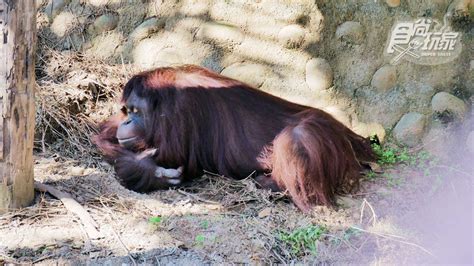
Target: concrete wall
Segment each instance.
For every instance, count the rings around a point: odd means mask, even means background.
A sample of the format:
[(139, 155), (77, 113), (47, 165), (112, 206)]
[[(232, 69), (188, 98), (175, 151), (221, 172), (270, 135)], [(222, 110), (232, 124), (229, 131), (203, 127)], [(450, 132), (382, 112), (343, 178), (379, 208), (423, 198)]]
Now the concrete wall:
[[(382, 138), (391, 129), (396, 140), (406, 145), (413, 146), (431, 138), (451, 123), (463, 121), (471, 108), (474, 89), (472, 51), (472, 23), (474, 4), (469, 0), (398, 1), (394, 0), (301, 1), (229, 0), (225, 1), (115, 0), (38, 0), (38, 28), (57, 45), (48, 49), (80, 52), (103, 60), (111, 64), (132, 63), (143, 69), (184, 63), (201, 65), (251, 84), (263, 90), (295, 102), (324, 109), (360, 134), (367, 135), (376, 133)], [(446, 12), (451, 12), (448, 21), (454, 30), (462, 33), (463, 49), (460, 56), (453, 61), (445, 64), (426, 66), (403, 61), (396, 65), (389, 64), (391, 57), (383, 56), (391, 28), (396, 21), (425, 17), (442, 21)]]

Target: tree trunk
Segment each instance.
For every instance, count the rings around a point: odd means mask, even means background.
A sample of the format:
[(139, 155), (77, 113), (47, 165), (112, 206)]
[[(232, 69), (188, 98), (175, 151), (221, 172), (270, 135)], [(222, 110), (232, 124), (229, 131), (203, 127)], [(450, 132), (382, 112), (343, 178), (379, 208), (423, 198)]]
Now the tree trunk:
[(35, 68), (34, 64), (36, 43), (36, 17), (35, 0), (0, 0), (0, 214), (10, 209), (24, 207), (31, 203), (34, 197), (33, 160), (33, 147), (35, 112), (34, 104)]

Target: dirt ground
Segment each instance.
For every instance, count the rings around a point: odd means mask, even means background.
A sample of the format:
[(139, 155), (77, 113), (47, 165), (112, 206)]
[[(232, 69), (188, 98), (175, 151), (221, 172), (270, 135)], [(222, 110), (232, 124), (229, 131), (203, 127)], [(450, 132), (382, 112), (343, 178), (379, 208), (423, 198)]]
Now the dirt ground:
[[(303, 214), (282, 194), (257, 189), (252, 180), (234, 181), (222, 177), (207, 175), (185, 188), (139, 194), (125, 189), (118, 184), (110, 167), (105, 165), (94, 166), (50, 154), (37, 154), (35, 167), (36, 181), (47, 183), (64, 192), (70, 193), (88, 212), (98, 225), (101, 237), (93, 239), (88, 236), (80, 220), (63, 206), (61, 202), (47, 193), (37, 193), (35, 205), (0, 216), (0, 263), (19, 263), (75, 265), (162, 264), (251, 263), (316, 263), (343, 264), (350, 263), (379, 265), (389, 263), (400, 264), (446, 262), (453, 263), (472, 263), (472, 173), (463, 166), (447, 166), (439, 162), (430, 166), (430, 173), (422, 172), (420, 166), (396, 166), (384, 167), (383, 172), (367, 176), (357, 194), (341, 197), (337, 208), (318, 207), (310, 214)], [(290, 232), (316, 224), (324, 229), (313, 250), (305, 246), (295, 252), (292, 242), (283, 238), (281, 233)]]

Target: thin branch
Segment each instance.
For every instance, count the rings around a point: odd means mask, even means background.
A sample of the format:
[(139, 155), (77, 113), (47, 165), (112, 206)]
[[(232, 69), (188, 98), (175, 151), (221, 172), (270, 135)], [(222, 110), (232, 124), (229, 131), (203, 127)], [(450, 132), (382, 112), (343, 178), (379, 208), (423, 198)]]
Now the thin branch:
[(402, 240), (396, 238), (394, 238), (399, 236), (385, 235), (387, 234), (385, 234), (374, 232), (362, 229), (362, 228), (351, 226), (351, 228), (352, 228), (359, 231), (374, 235), (390, 240), (404, 244), (405, 244), (416, 247), (429, 255), (433, 257), (435, 257), (434, 254), (425, 248), (415, 243), (410, 242)]
[(87, 234), (91, 239), (96, 239), (104, 237), (99, 231), (99, 226), (86, 210), (69, 194), (61, 191), (53, 187), (39, 182), (35, 182), (35, 189), (42, 192), (47, 192), (61, 201), (66, 209), (77, 216), (78, 216), (84, 227)]

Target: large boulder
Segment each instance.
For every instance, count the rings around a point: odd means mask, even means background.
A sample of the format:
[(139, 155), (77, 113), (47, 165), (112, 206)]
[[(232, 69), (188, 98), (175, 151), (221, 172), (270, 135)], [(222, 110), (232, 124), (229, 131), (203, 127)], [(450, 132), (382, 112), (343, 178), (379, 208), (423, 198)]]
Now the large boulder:
[(362, 26), (360, 22), (352, 21), (347, 21), (337, 27), (336, 32), (336, 38), (344, 41), (348, 41), (353, 43), (358, 44), (362, 43), (364, 39), (364, 31)]
[(145, 21), (133, 30), (128, 39), (134, 42), (137, 42), (149, 37), (152, 34), (158, 31), (163, 28), (165, 24), (165, 20), (164, 19), (154, 18), (150, 18)]
[(353, 121), (353, 125), (352, 127), (353, 131), (362, 136), (367, 138), (376, 134), (380, 141), (384, 141), (386, 134), (386, 132), (384, 128), (381, 124), (377, 123), (365, 123), (357, 121)]
[(367, 121), (376, 122), (382, 124), (384, 128), (392, 128), (407, 111), (410, 106), (410, 102), (407, 100), (405, 89), (397, 86), (393, 88), (385, 93), (381, 93), (376, 91), (370, 86), (360, 88), (356, 91), (356, 95), (358, 102), (358, 108), (362, 120)]
[(78, 17), (73, 14), (74, 13), (68, 12), (61, 12), (61, 13), (57, 15), (54, 19), (52, 24), (51, 25), (51, 31), (59, 37), (63, 37), (74, 29), (75, 24), (78, 22)]
[(425, 114), (431, 112), (431, 100), (433, 96), (436, 92), (434, 88), (430, 85), (422, 82), (417, 81), (414, 81), (404, 84), (405, 89), (405, 95), (409, 101), (410, 110)]
[(268, 72), (270, 71), (268, 68), (262, 65), (254, 63), (242, 62), (244, 63), (236, 63), (225, 68), (221, 73), (222, 75), (230, 77), (246, 83), (256, 88), (260, 87), (264, 82)]
[(197, 38), (206, 41), (214, 42), (219, 43), (236, 44), (240, 44), (243, 40), (244, 36), (238, 27), (229, 24), (212, 22), (207, 22), (202, 25), (199, 29), (196, 35)]
[(118, 16), (114, 14), (110, 13), (99, 16), (90, 27), (89, 31), (94, 34), (98, 34), (112, 30), (116, 28), (118, 24), (119, 20)]
[(399, 142), (408, 146), (414, 146), (420, 143), (420, 141), (423, 136), (425, 128), (426, 122), (426, 117), (422, 114), (414, 112), (411, 112), (404, 115), (393, 129), (393, 135), (395, 139)]
[(462, 100), (451, 94), (446, 92), (438, 92), (432, 99), (431, 104), (432, 110), (435, 114), (442, 115), (449, 115), (454, 117), (452, 118), (463, 119), (468, 111), (467, 105)]
[(308, 61), (306, 65), (306, 82), (309, 88), (313, 91), (319, 91), (328, 89), (332, 85), (333, 79), (333, 73), (330, 65), (325, 59), (321, 58), (313, 58)]
[(305, 36), (305, 31), (303, 27), (297, 24), (293, 24), (284, 27), (279, 31), (278, 37), (280, 44), (281, 44), (287, 48), (297, 48), (301, 46), (303, 44)]
[(398, 7), (400, 4), (400, 0), (385, 0), (386, 4), (390, 7)]
[(70, 0), (53, 0), (46, 6), (45, 11), (45, 12), (50, 20), (52, 21), (64, 8), (64, 7), (70, 3)]
[(371, 85), (379, 90), (379, 91), (384, 92), (388, 91), (390, 89), (396, 85), (397, 80), (397, 76), (396, 69), (394, 66), (386, 65), (378, 69), (373, 76), (371, 83)]

